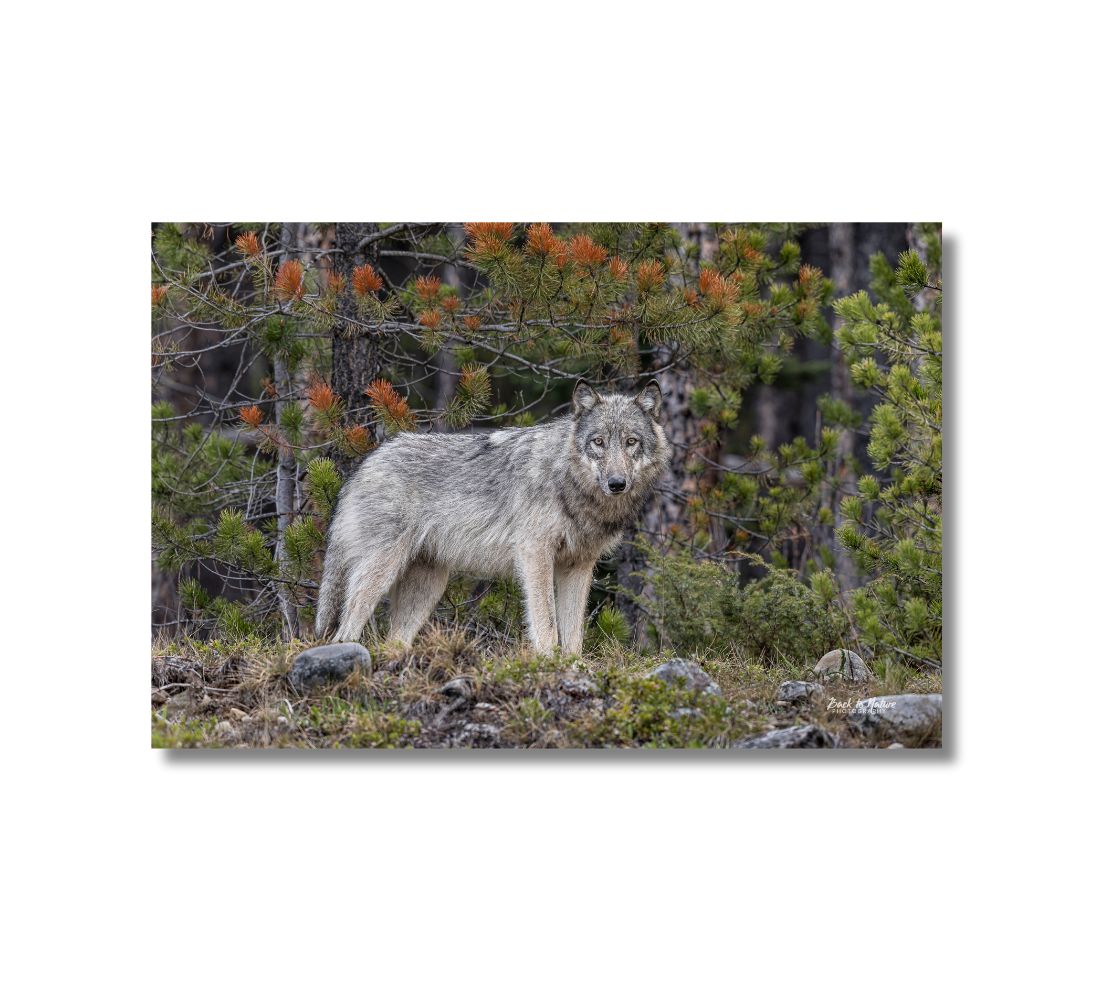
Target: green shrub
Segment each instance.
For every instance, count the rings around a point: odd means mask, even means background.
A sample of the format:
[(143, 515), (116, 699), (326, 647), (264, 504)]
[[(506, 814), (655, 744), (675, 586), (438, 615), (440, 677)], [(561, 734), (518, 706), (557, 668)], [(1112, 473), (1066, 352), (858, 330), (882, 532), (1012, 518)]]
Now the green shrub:
[(815, 659), (840, 643), (845, 630), (843, 619), (822, 579), (814, 590), (800, 581), (792, 571), (769, 568), (766, 577), (741, 587), (735, 573), (723, 564), (698, 559), (687, 551), (664, 555), (652, 553), (649, 577), (663, 639), (678, 652), (724, 652), (734, 649), (766, 664), (798, 664)]
[(840, 645), (844, 631), (844, 622), (838, 611), (817, 592), (798, 580), (792, 572), (771, 569), (765, 578), (752, 582), (743, 592), (740, 626), (744, 646), (750, 656), (770, 665), (782, 663), (800, 664), (816, 660), (828, 650)]
[(742, 595), (733, 572), (720, 563), (698, 559), (689, 552), (662, 554), (652, 551), (648, 554), (650, 566), (647, 576), (656, 601), (655, 611), (663, 638), (676, 650), (687, 653), (699, 650), (727, 651), (738, 632)]

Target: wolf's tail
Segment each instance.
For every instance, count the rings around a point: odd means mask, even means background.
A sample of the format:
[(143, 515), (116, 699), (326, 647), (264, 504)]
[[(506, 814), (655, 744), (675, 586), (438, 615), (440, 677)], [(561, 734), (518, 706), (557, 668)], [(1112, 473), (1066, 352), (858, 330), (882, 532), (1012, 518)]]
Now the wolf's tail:
[(338, 628), (345, 596), (345, 567), (336, 550), (328, 544), (323, 573), (319, 589), (316, 616), (315, 631), (318, 638), (327, 638), (328, 633)]

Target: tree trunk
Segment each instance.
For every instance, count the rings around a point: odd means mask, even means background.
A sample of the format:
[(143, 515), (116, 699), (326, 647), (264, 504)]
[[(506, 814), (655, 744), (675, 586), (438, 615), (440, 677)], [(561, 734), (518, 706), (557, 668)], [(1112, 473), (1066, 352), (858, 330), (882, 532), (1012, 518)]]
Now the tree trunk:
[[(352, 288), (347, 280), (338, 300), (338, 317), (331, 331), (332, 359), (331, 387), (343, 403), (347, 424), (359, 422), (368, 405), (364, 390), (376, 376), (381, 364), (375, 337), (368, 331), (359, 328), (350, 320), (356, 315)], [(337, 253), (333, 255), (336, 273), (348, 278), (354, 267), (368, 262), (377, 267), (376, 242), (366, 245), (371, 249), (359, 249), (364, 239), (376, 233), (376, 226), (369, 223), (336, 223), (335, 236)], [(351, 471), (357, 460), (337, 453), (334, 458), (344, 476)]]
[[(835, 532), (840, 519), (839, 506), (843, 497), (856, 494), (855, 455), (855, 432), (842, 427), (834, 457), (829, 463), (822, 489), (822, 504), (833, 512), (833, 525), (824, 527), (826, 536), (819, 541), (833, 553), (836, 577), (843, 594), (857, 587), (858, 575), (850, 554), (839, 542)], [(830, 275), (837, 299), (853, 293), (857, 287), (857, 251), (856, 226), (851, 223), (834, 223), (829, 228)], [(831, 346), (830, 391), (833, 396), (854, 409), (856, 402), (848, 364), (834, 338)], [(840, 325), (840, 318), (834, 315), (834, 329)]]
[[(640, 528), (647, 541), (657, 549), (664, 549), (671, 531), (675, 528), (687, 533), (689, 522), (687, 500), (699, 492), (700, 483), (688, 467), (702, 442), (699, 417), (691, 409), (691, 399), (696, 383), (687, 361), (680, 361), (658, 376), (663, 398), (661, 422), (672, 450), (669, 467), (643, 513)], [(624, 546), (618, 561), (619, 607), (631, 625), (638, 647), (645, 648), (648, 640), (645, 624), (653, 618), (653, 596), (649, 583), (642, 578), (648, 564), (645, 557), (632, 543)], [(714, 231), (707, 224), (684, 224), (679, 227), (683, 238), (698, 243), (702, 262), (714, 260), (717, 243)], [(653, 356), (654, 368), (660, 368), (669, 363), (679, 348), (675, 343), (659, 347)], [(718, 441), (710, 449), (718, 456)], [(637, 595), (636, 601), (627, 596), (626, 591)]]
[[(296, 488), (298, 473), (293, 447), (281, 445), (277, 467), (276, 510), (278, 525), (276, 547), (276, 556), (280, 576), (287, 580), (292, 579), (294, 571), (285, 546), (285, 532), (292, 523), (298, 510)], [(282, 407), (292, 401), (295, 383), (283, 355), (278, 353), (273, 359), (274, 379), (277, 395), (274, 405), (274, 420), (279, 429)], [(290, 585), (277, 581), (275, 588), (285, 627), (285, 636), (288, 640), (301, 636), (298, 609), (292, 599)], [(299, 223), (284, 224), (281, 240), (285, 250), (280, 261), (299, 257), (300, 241)]]
[[(444, 417), (444, 413), (453, 400), (458, 387), (459, 371), (453, 352), (444, 345), (437, 354), (436, 399), (435, 407), (436, 411), (435, 428), (440, 431), (448, 430)], [(454, 289), (457, 295), (462, 285), (462, 280), (459, 269), (456, 264), (444, 264), (442, 271), (442, 281)], [(461, 241), (463, 233), (462, 227), (456, 223), (447, 227), (447, 235), (456, 243)]]

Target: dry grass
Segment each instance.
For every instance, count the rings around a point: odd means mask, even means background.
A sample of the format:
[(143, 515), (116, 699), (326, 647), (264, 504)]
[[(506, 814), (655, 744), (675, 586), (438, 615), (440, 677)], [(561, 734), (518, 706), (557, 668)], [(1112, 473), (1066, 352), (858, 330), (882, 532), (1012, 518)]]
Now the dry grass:
[(844, 746), (863, 745), (847, 729), (842, 715), (828, 708), (828, 698), (856, 700), (876, 694), (940, 691), (940, 678), (893, 669), (867, 684), (830, 683), (825, 696), (798, 707), (776, 703), (775, 690), (786, 679), (807, 679), (807, 667), (765, 668), (756, 663), (693, 656), (722, 687), (723, 697), (696, 694), (648, 679), (646, 673), (669, 654), (642, 655), (608, 642), (583, 659), (535, 656), (522, 648), (481, 641), (461, 631), (433, 626), (424, 632), (410, 651), (384, 644), (372, 649), (373, 669), (307, 695), (297, 692), (286, 679), (293, 658), (309, 644), (157, 639), (152, 650), (152, 742), (157, 747), (687, 747), (727, 747), (736, 740), (788, 726), (814, 724), (837, 735)]

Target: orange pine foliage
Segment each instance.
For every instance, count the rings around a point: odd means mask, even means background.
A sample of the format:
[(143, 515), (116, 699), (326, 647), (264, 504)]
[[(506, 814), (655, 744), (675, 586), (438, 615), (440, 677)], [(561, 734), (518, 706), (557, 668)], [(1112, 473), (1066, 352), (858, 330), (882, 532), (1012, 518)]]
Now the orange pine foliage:
[(256, 232), (247, 232), (239, 235), (235, 240), (235, 246), (240, 253), (247, 257), (259, 255), (262, 251), (262, 247)]
[(686, 289), (684, 293), (684, 298), (687, 304), (691, 307), (696, 307), (699, 302), (699, 294), (693, 289)]
[(269, 397), (273, 399), (277, 398), (277, 391), (275, 386), (271, 379), (267, 376), (261, 378), (261, 387)]
[(345, 284), (344, 277), (328, 267), (325, 271), (325, 284), (328, 291), (333, 294), (339, 293), (343, 288)]
[(486, 368), (477, 364), (469, 364), (464, 366), (460, 374), (460, 384), (465, 392), (472, 396), (484, 392), (489, 392), (490, 384), (490, 376)]
[(529, 226), (527, 232), (526, 251), (539, 256), (548, 256), (554, 253), (558, 246), (563, 244), (563, 240), (557, 237), (548, 223), (537, 223)]
[(451, 294), (442, 299), (441, 306), (446, 313), (453, 314), (461, 308), (462, 304), (458, 296)]
[(725, 277), (713, 268), (705, 268), (700, 272), (699, 279), (700, 292), (713, 303), (723, 307), (733, 301), (738, 296), (738, 285), (731, 279)]
[(415, 284), (415, 290), (422, 301), (431, 302), (437, 298), (441, 287), (441, 282), (438, 276), (432, 275), (421, 277), (416, 279)]
[(423, 326), (429, 329), (434, 330), (438, 327), (441, 321), (441, 314), (438, 310), (430, 309), (422, 312), (419, 316), (419, 323)]
[(304, 270), (302, 263), (294, 259), (289, 259), (280, 264), (276, 272), (274, 284), (277, 297), (284, 301), (289, 301), (302, 299), (304, 292), (303, 282)]
[(800, 268), (798, 274), (798, 281), (802, 284), (810, 284), (816, 279), (822, 276), (820, 269), (810, 265), (804, 264)]
[(652, 291), (658, 288), (663, 284), (665, 277), (665, 271), (660, 261), (643, 261), (638, 267), (636, 277), (638, 289), (644, 292)]
[(515, 225), (511, 222), (475, 222), (464, 224), (464, 230), (471, 241), (477, 243), (483, 240), (497, 240), (503, 242), (507, 242), (512, 239)]
[(359, 425), (353, 425), (346, 428), (343, 433), (346, 442), (355, 452), (362, 453), (370, 450), (372, 443), (372, 439), (369, 431), (366, 427)]
[(239, 408), (240, 419), (248, 426), (252, 429), (257, 429), (260, 425), (264, 418), (264, 413), (258, 405), (254, 404), (251, 406)]
[(615, 280), (622, 280), (628, 272), (628, 264), (620, 258), (616, 256), (611, 258), (609, 265), (609, 270), (611, 277)]
[(384, 280), (376, 273), (371, 265), (365, 264), (352, 269), (352, 282), (355, 292), (359, 296), (374, 295), (384, 287)]
[(481, 326), (481, 317), (477, 315), (470, 315), (465, 318), (463, 322), (465, 327), (470, 331), (474, 332), (479, 330)]
[(549, 253), (550, 257), (557, 268), (562, 269), (568, 265), (571, 255), (571, 249), (570, 244), (557, 237)]
[(581, 265), (589, 267), (601, 264), (607, 259), (607, 250), (589, 237), (584, 234), (578, 234), (570, 241), (570, 251), (574, 260)]
[(168, 290), (168, 286), (163, 286), (153, 285), (151, 288), (151, 304), (153, 307), (159, 305), (166, 295)]
[(325, 381), (317, 380), (310, 385), (308, 392), (308, 401), (313, 408), (319, 411), (325, 411), (329, 409), (337, 402), (338, 398), (330, 387)]
[(406, 428), (415, 426), (415, 418), (407, 403), (386, 379), (377, 379), (366, 388), (365, 392), (382, 421), (397, 427)]

